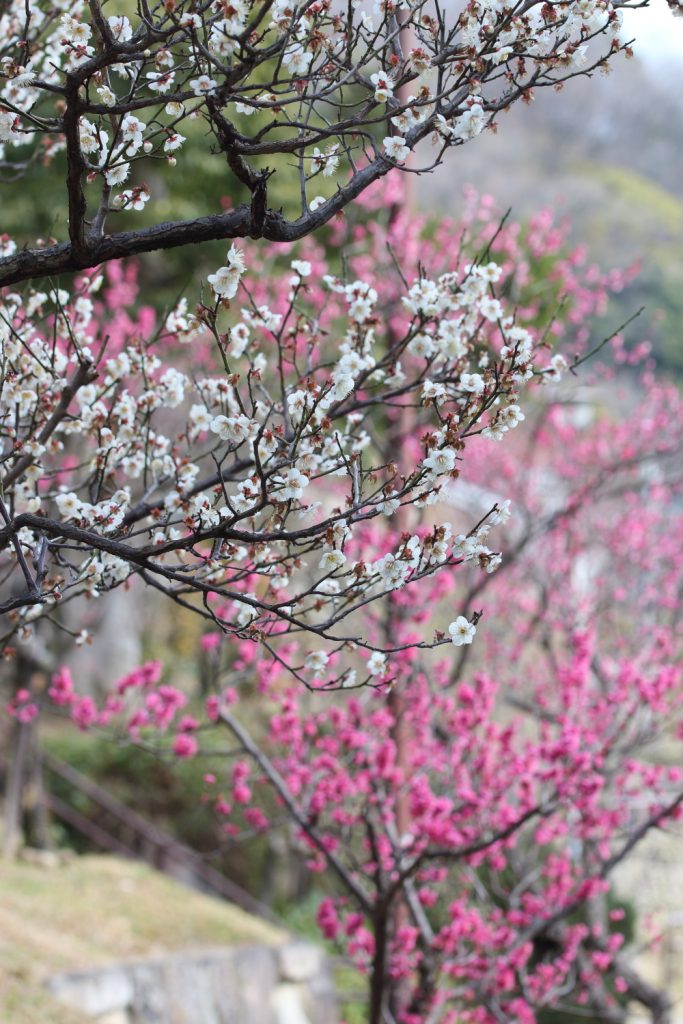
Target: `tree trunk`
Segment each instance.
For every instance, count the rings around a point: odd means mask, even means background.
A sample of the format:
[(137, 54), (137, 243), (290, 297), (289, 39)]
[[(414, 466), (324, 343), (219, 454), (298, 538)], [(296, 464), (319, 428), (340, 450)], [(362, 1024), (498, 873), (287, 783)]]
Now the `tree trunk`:
[(25, 781), (27, 774), (30, 746), (30, 734), (33, 723), (22, 723), (17, 720), (14, 724), (12, 747), (7, 772), (4, 824), (3, 855), (6, 859), (15, 857), (24, 842), (23, 823), (23, 800)]
[(382, 1024), (386, 993), (386, 963), (387, 941), (387, 929), (388, 923), (386, 911), (382, 910), (381, 916), (375, 920), (373, 930), (375, 942), (375, 946), (370, 977), (369, 1024)]

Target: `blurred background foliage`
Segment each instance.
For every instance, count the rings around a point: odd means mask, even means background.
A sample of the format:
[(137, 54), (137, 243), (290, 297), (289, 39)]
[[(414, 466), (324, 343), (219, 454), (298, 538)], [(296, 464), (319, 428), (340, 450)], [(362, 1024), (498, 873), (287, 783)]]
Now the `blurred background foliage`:
[(683, 136), (683, 55), (671, 64), (648, 51), (647, 58), (615, 61), (611, 74), (574, 80), (558, 94), (538, 89), (530, 106), (518, 105), (500, 117), (497, 133), (486, 133), (473, 145), (465, 146), (430, 177), (426, 191), (432, 209), (457, 209), (464, 184), (475, 183), (479, 192), (492, 194), (501, 208), (511, 207), (515, 218), (523, 220), (547, 205), (570, 222), (570, 241), (587, 247), (589, 258), (604, 269), (639, 264), (639, 273), (613, 304), (608, 324), (610, 330), (644, 304), (645, 312), (627, 331), (628, 343), (650, 339), (659, 368), (680, 379), (683, 372), (683, 176), (681, 172), (681, 140)]

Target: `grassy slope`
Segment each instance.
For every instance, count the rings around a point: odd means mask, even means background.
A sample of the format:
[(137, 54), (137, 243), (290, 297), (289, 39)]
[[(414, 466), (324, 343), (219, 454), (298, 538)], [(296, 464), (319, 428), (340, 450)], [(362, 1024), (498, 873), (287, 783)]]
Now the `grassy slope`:
[(252, 917), (237, 908), (192, 891), (145, 866), (107, 856), (86, 856), (53, 868), (17, 863), (0, 863), (0, 1021), (9, 1024), (83, 1024), (85, 1018), (56, 1004), (42, 991), (41, 982), (47, 975), (133, 957), (157, 955), (169, 950), (242, 944), (273, 944), (285, 940), (285, 934), (269, 924)]

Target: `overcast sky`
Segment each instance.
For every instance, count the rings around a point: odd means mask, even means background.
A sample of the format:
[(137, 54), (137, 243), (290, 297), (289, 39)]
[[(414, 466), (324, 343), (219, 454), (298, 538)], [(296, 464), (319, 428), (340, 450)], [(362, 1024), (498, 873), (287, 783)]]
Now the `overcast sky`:
[(635, 37), (634, 51), (655, 70), (657, 65), (664, 63), (668, 65), (675, 63), (683, 71), (683, 17), (674, 17), (670, 11), (665, 0), (652, 0), (649, 8), (624, 13), (624, 22), (628, 36)]

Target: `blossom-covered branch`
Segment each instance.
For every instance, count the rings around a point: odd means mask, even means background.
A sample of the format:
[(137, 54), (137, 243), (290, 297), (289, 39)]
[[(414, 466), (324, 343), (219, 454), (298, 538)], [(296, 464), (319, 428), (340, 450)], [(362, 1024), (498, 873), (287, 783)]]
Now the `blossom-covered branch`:
[[(307, 686), (324, 671), (328, 654), (353, 642), (370, 656), (364, 676), (349, 670), (328, 678), (326, 685), (347, 687), (379, 681), (391, 669), (385, 657), (406, 647), (361, 626), (361, 619), (385, 594), (473, 559), (488, 574), (501, 563), (489, 541), (510, 516), (505, 500), (494, 501), (459, 535), (439, 515), (439, 504), (462, 471), (467, 446), (478, 436), (496, 446), (525, 418), (518, 401), (526, 388), (559, 378), (566, 361), (548, 353), (543, 331), (533, 326), (534, 308), (520, 309), (501, 296), (513, 286), (514, 270), (491, 259), (491, 241), (474, 233), (471, 241), (450, 259), (434, 247), (434, 272), (406, 263), (381, 279), (337, 278), (320, 250), (311, 247), (285, 271), (250, 277), (243, 252), (232, 245), (224, 265), (208, 276), (205, 299), (191, 314), (185, 298), (157, 325), (108, 316), (99, 298), (104, 276), (85, 275), (71, 292), (55, 290), (8, 294), (3, 307), (2, 480), (8, 512), (0, 533), (10, 626), (4, 637), (31, 636), (31, 622), (81, 594), (98, 596), (136, 576), (180, 603), (188, 604), (224, 633), (259, 640), (275, 651), (290, 636), (305, 634), (313, 640), (311, 657), (288, 668)], [(450, 615), (413, 646), (471, 645), (479, 615)], [(387, 447), (387, 424), (409, 409), (413, 426), (401, 466)], [(409, 505), (424, 523), (408, 534), (392, 527), (394, 514)], [(191, 350), (192, 373), (177, 368)], [(372, 245), (391, 241), (375, 227)]]
[[(68, 216), (68, 239), (38, 246), (33, 239), (5, 240), (0, 258), (0, 285), (93, 267), (111, 259), (214, 239), (249, 237), (279, 242), (300, 239), (323, 225), (393, 167), (402, 165), (422, 140), (432, 139), (432, 153), (418, 152), (424, 169), (437, 165), (447, 149), (464, 144), (495, 123), (496, 116), (521, 98), (528, 101), (535, 91), (602, 68), (626, 45), (621, 36), (621, 4), (606, 0), (576, 0), (557, 6), (534, 0), (505, 5), (478, 1), (451, 13), (428, 0), (380, 1), (370, 11), (353, 4), (340, 11), (327, 0), (290, 4), (287, 0), (190, 3), (182, 0), (153, 4), (138, 0), (135, 17), (105, 13), (99, 0), (64, 4), (48, 0), (10, 0), (0, 17), (0, 166), (10, 181), (65, 152), (67, 166), (64, 214)], [(252, 199), (227, 213), (209, 209), (199, 218), (128, 228), (131, 216), (158, 198), (143, 176), (181, 166), (186, 149), (203, 146), (208, 159), (219, 160)], [(299, 207), (279, 213), (277, 173), (294, 158), (298, 161), (301, 180)]]

